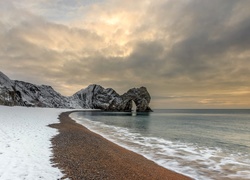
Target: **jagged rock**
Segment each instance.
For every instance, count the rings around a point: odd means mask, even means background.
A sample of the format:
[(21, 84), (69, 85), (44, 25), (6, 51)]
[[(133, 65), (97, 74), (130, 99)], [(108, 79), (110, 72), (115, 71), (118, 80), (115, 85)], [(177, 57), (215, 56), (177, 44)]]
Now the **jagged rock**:
[(101, 109), (107, 111), (131, 111), (132, 109), (132, 101), (134, 101), (137, 107), (136, 111), (141, 112), (148, 112), (152, 111), (149, 106), (149, 105), (151, 98), (146, 88), (145, 87), (137, 88), (130, 89), (129, 91), (121, 96), (115, 91), (113, 89), (109, 88), (106, 89), (99, 85), (91, 85), (87, 87), (87, 88), (80, 91), (73, 95), (74, 99), (78, 99), (78, 102), (83, 103), (81, 105), (86, 108)]
[(69, 105), (70, 104), (68, 98), (61, 95), (55, 91), (52, 87), (43, 85), (39, 86), (29, 83), (21, 81), (14, 81), (10, 80), (7, 76), (0, 72), (0, 104), (2, 105), (15, 106), (28, 106), (41, 107), (62, 108), (74, 108)]
[(19, 105), (23, 105), (23, 104), (20, 92), (16, 90), (14, 86), (14, 82), (11, 80), (4, 74), (0, 71), (0, 105), (6, 105), (10, 106)]
[(70, 104), (68, 99), (57, 92), (50, 86), (43, 85), (39, 86), (29, 83), (21, 81), (14, 81), (15, 89), (21, 93), (22, 99), (26, 106), (44, 107), (57, 108), (71, 108), (69, 104)]
[(100, 109), (108, 111), (115, 111), (116, 105), (123, 100), (121, 98), (113, 89), (110, 88), (104, 89), (102, 86), (93, 84), (93, 85), (88, 86), (86, 89), (82, 89), (82, 90), (74, 94), (73, 96), (76, 100), (78, 98), (79, 100), (77, 101), (82, 103), (81, 105), (86, 108), (96, 109)]
[(9, 90), (12, 91), (13, 90), (12, 86), (13, 88), (13, 82), (4, 74), (0, 71), (0, 87), (4, 87)]
[(80, 90), (72, 96), (68, 97), (63, 96), (57, 92), (50, 86), (43, 85), (39, 86), (29, 83), (21, 81), (14, 81), (10, 80), (7, 76), (0, 72), (0, 104), (12, 106), (16, 105), (21, 106), (47, 107), (54, 108), (75, 108), (79, 109), (84, 108), (97, 109), (101, 109), (107, 111), (132, 111), (132, 101), (134, 101), (137, 107), (137, 112), (145, 112), (152, 111), (149, 107), (150, 99), (150, 95), (145, 87), (131, 89), (126, 93), (120, 96), (116, 91), (110, 88), (106, 89), (99, 85), (94, 84), (89, 86), (85, 89)]

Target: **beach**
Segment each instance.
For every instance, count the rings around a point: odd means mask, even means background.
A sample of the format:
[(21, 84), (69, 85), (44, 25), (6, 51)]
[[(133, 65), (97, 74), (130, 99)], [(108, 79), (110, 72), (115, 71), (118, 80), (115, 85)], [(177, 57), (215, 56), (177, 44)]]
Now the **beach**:
[[(0, 106), (0, 133), (1, 137), (0, 144), (0, 180), (18, 179), (22, 180), (45, 179), (159, 179), (200, 179), (216, 179), (249, 180), (249, 126), (250, 110), (183, 110), (186, 112), (166, 111), (153, 113), (149, 116), (129, 116), (113, 113), (101, 114), (96, 112), (85, 110), (74, 111), (70, 109), (36, 108)], [(175, 140), (176, 136), (183, 141)], [(217, 144), (219, 139), (221, 143)]]
[(51, 149), (52, 145), (50, 139), (58, 134), (57, 130), (49, 127), (48, 124), (57, 123), (59, 122), (58, 117), (61, 113), (67, 111), (66, 109), (40, 108), (14, 107), (0, 106), (0, 154), (0, 180), (33, 180), (37, 179), (50, 180), (60, 179), (63, 175), (59, 169), (53, 166), (50, 160), (53, 155)]
[(175, 180), (173, 179), (185, 180), (192, 179), (188, 177), (166, 169), (147, 159), (140, 155), (119, 146), (111, 142), (99, 135), (90, 131), (88, 129), (72, 120), (69, 116), (70, 112), (64, 112), (59, 117), (60, 123), (49, 125), (50, 127), (58, 129), (59, 134), (52, 138), (52, 147), (53, 155), (52, 162), (65, 174), (63, 178), (76, 179), (128, 179), (139, 180), (143, 179), (145, 180), (161, 179)]

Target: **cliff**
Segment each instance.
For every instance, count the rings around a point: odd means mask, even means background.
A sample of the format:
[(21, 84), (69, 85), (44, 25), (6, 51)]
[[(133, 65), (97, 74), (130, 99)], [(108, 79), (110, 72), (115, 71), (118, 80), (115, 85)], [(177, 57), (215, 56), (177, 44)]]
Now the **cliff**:
[(119, 95), (116, 91), (111, 88), (106, 89), (99, 85), (94, 84), (88, 86), (88, 87), (77, 92), (73, 96), (66, 97), (55, 91), (51, 86), (43, 85), (36, 85), (29, 83), (21, 81), (14, 80), (10, 80), (6, 75), (0, 72), (0, 105), (17, 106), (47, 107), (54, 108), (63, 108), (82, 109), (80, 108), (101, 109), (107, 111), (132, 111), (132, 101), (134, 101), (137, 107), (137, 112), (148, 112), (152, 111), (149, 106), (150, 101), (151, 99), (150, 95), (145, 87), (131, 89), (122, 95)]

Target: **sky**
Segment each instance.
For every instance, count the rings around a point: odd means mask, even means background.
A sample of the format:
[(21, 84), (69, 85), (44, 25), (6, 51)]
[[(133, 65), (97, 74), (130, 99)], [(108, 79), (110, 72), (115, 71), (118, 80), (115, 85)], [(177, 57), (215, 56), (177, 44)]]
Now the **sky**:
[(91, 84), (99, 84), (106, 88), (111, 87), (121, 94), (125, 93), (129, 88), (145, 86), (151, 95), (151, 108), (250, 108), (250, 0), (143, 0), (139, 1), (129, 0), (10, 0), (0, 0), (0, 70), (12, 79), (22, 80), (39, 85), (43, 84), (50, 85), (63, 95), (68, 96)]

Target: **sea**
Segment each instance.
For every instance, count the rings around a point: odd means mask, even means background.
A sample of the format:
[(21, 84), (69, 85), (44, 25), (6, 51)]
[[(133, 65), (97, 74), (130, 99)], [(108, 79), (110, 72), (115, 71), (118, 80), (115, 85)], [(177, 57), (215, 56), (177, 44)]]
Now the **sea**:
[(170, 110), (162, 109), (149, 113), (139, 113), (133, 112), (129, 113), (113, 112), (77, 112), (70, 115), (72, 119), (88, 128), (88, 129), (121, 146), (144, 156), (145, 157), (166, 168), (198, 180), (250, 180), (250, 110), (244, 109), (180, 109)]

